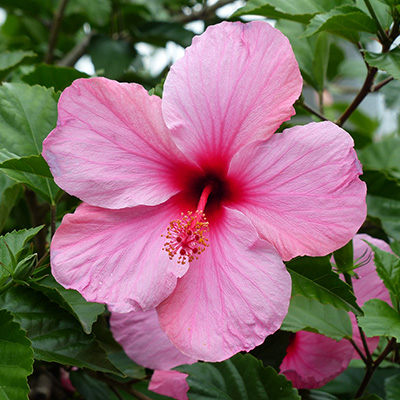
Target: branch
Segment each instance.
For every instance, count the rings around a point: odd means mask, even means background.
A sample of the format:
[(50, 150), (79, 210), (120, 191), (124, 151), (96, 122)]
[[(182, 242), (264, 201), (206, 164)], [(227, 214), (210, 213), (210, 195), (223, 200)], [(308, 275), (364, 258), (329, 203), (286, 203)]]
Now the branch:
[(323, 121), (328, 121), (328, 119), (321, 113), (305, 103), (301, 100), (299, 100), (297, 104), (303, 108), (307, 111), (316, 116)]
[(364, 378), (355, 396), (355, 400), (356, 399), (362, 396), (368, 385), (375, 371), (378, 367), (385, 359), (388, 354), (392, 351), (396, 344), (396, 339), (392, 338), (389, 342), (386, 347), (377, 359), (371, 364), (367, 366), (367, 370), (365, 374)]
[(96, 33), (97, 32), (93, 31), (92, 32), (86, 35), (81, 42), (77, 43), (71, 50), (71, 51), (64, 56), (57, 64), (57, 65), (67, 67), (73, 67), (78, 60), (85, 54), (87, 49), (89, 46), (91, 39)]
[(197, 20), (206, 20), (215, 15), (216, 10), (226, 5), (234, 2), (236, 0), (219, 0), (214, 4), (209, 6), (205, 5), (201, 10), (197, 12), (193, 12), (189, 15), (181, 14), (171, 18), (171, 22), (186, 23), (191, 22)]
[(348, 107), (342, 115), (336, 122), (337, 125), (342, 126), (356, 109), (366, 96), (370, 93), (374, 78), (377, 73), (378, 69), (374, 67), (368, 67), (368, 72), (362, 87), (353, 101)]
[(53, 63), (54, 53), (54, 49), (58, 38), (59, 30), (60, 32), (61, 23), (64, 13), (66, 7), (69, 0), (61, 0), (58, 8), (54, 16), (53, 23), (52, 21), (49, 43), (47, 52), (45, 56), (45, 62), (49, 64)]
[(388, 83), (395, 79), (393, 77), (389, 77), (387, 78), (381, 82), (375, 85), (371, 88), (371, 92), (375, 92), (379, 90)]

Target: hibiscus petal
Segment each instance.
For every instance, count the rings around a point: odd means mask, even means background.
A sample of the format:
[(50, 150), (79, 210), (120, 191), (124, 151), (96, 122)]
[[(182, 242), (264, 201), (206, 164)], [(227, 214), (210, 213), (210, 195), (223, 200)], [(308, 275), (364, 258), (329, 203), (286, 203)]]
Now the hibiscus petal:
[(210, 225), (209, 246), (196, 261), (192, 262), (188, 271), (179, 281), (175, 290), (157, 309), (161, 326), (175, 346), (188, 356), (207, 361), (221, 361), (242, 350), (248, 351), (263, 342), (266, 336), (276, 331), (287, 313), (291, 289), (291, 279), (275, 249), (266, 242), (260, 239), (248, 219), (236, 210), (224, 209), (219, 220)]
[(194, 38), (191, 46), (186, 49), (184, 57), (176, 62), (172, 67), (165, 82), (163, 96), (163, 110), (164, 118), (176, 141), (183, 151), (191, 154), (192, 159), (202, 166), (218, 154), (218, 159), (229, 160), (244, 144), (256, 139), (267, 138), (272, 135), (282, 122), (290, 118), (294, 113), (292, 105), (299, 96), (302, 88), (302, 79), (290, 43), (284, 35), (264, 21), (258, 21), (247, 24), (225, 22), (208, 28), (204, 34)]
[(59, 117), (57, 126), (43, 143), (43, 155), (50, 167), (57, 184), (69, 193), (92, 205), (115, 209), (135, 206), (139, 204), (154, 205), (164, 201), (179, 191), (179, 179), (176, 179), (176, 172), (182, 171), (182, 163), (186, 162), (186, 169), (190, 165), (173, 142), (161, 116), (161, 100), (156, 96), (149, 96), (144, 88), (136, 84), (120, 83), (103, 78), (79, 79), (62, 93), (59, 103)]
[(188, 398), (187, 394), (189, 387), (186, 381), (188, 375), (175, 370), (169, 371), (155, 370), (150, 381), (148, 389), (156, 393), (171, 397), (177, 400), (187, 400)]
[(137, 363), (147, 368), (167, 370), (182, 364), (191, 364), (197, 361), (182, 354), (171, 342), (165, 333), (160, 327), (157, 313), (155, 308), (144, 312), (116, 313), (112, 313), (110, 320), (111, 330), (115, 339), (119, 342), (129, 357)]
[(177, 218), (180, 213), (172, 198), (169, 202), (153, 207), (140, 206), (121, 210), (111, 210), (94, 207), (84, 203), (77, 208), (76, 212), (65, 216), (53, 239), (51, 246), (51, 259), (52, 271), (57, 281), (65, 287), (77, 290), (89, 301), (106, 303), (112, 311), (123, 312), (145, 310), (156, 306), (170, 294), (176, 286), (177, 276), (182, 276), (186, 271), (188, 266), (179, 264), (169, 258), (167, 252), (162, 250), (165, 239), (161, 235), (166, 233), (166, 229), (172, 219)]
[(241, 150), (232, 161), (228, 174), (235, 183), (238, 191), (236, 207), (251, 219), (262, 237), (274, 245), (286, 261), (298, 255), (320, 256), (325, 255), (345, 245), (355, 234), (365, 219), (366, 213), (366, 204), (365, 200), (366, 186), (358, 177), (362, 171), (353, 148), (353, 140), (346, 132), (331, 122), (320, 122), (292, 128), (274, 136), (267, 141), (252, 143)]
[(302, 389), (313, 389), (321, 387), (328, 382), (333, 379), (346, 369), (352, 357), (354, 349), (350, 342), (346, 340), (337, 341), (319, 334), (305, 331), (298, 331), (294, 336), (287, 350), (287, 354), (284, 359), (280, 367), (281, 373), (285, 375), (287, 379), (291, 380), (295, 388)]

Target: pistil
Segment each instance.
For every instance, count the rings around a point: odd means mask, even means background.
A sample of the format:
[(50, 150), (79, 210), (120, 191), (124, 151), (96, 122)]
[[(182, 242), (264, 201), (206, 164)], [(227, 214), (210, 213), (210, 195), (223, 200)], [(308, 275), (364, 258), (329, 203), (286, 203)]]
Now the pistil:
[(166, 240), (164, 244), (163, 250), (167, 251), (168, 255), (171, 260), (177, 255), (177, 263), (182, 264), (194, 261), (208, 246), (208, 240), (205, 236), (205, 232), (209, 231), (209, 224), (206, 218), (204, 211), (209, 196), (212, 190), (212, 185), (207, 185), (203, 190), (199, 200), (197, 208), (195, 212), (188, 211), (186, 214), (182, 213), (182, 218), (170, 222), (165, 236)]

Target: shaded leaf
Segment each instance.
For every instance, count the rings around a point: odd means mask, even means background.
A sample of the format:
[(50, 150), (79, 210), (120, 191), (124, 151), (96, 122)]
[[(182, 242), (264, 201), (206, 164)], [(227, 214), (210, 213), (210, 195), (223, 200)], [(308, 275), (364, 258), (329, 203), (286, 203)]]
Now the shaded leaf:
[(10, 179), (3, 173), (0, 172), (0, 232), (2, 231), (6, 223), (6, 221), (19, 196), (21, 192), (21, 185)]
[(70, 379), (72, 384), (83, 397), (86, 400), (118, 400), (118, 398), (109, 387), (106, 383), (91, 377), (82, 370), (76, 371), (70, 371)]
[(328, 257), (297, 257), (286, 264), (292, 278), (292, 296), (301, 295), (308, 298), (316, 300), (323, 304), (332, 304), (335, 308), (353, 312), (357, 315), (361, 315), (362, 311), (357, 304), (355, 297), (348, 285), (340, 279), (338, 275), (332, 271), (332, 267)]
[(274, 334), (267, 336), (263, 343), (250, 351), (250, 354), (262, 361), (264, 366), (270, 366), (277, 370), (278, 370), (283, 360), (286, 355), (286, 350), (289, 344), (292, 334), (293, 333), (281, 330), (277, 330)]
[(394, 337), (399, 341), (400, 339), (400, 315), (385, 302), (379, 299), (373, 299), (366, 302), (363, 306), (364, 316), (358, 319), (359, 324), (363, 329), (366, 335), (369, 337), (377, 336)]
[(73, 68), (63, 67), (53, 65), (43, 64), (39, 64), (34, 71), (22, 77), (22, 80), (30, 85), (38, 84), (49, 88), (53, 87), (55, 91), (63, 91), (67, 87), (71, 85), (74, 80), (81, 78), (88, 78), (90, 76)]
[(371, 195), (367, 195), (367, 199), (368, 215), (378, 218), (381, 222), (383, 227), (387, 234), (391, 236), (397, 240), (400, 240), (400, 201)]
[(70, 289), (66, 289), (59, 284), (52, 276), (48, 276), (38, 282), (38, 283), (33, 282), (29, 283), (31, 287), (45, 294), (49, 298), (73, 315), (80, 323), (85, 333), (89, 334), (92, 330), (92, 326), (96, 321), (99, 315), (103, 313), (106, 307), (102, 304), (87, 302), (78, 291)]
[(271, 367), (264, 367), (260, 361), (250, 355), (237, 354), (233, 357), (225, 361), (218, 363), (197, 363), (190, 365), (186, 365), (174, 368), (189, 375), (186, 380), (190, 388), (188, 394), (188, 398), (196, 400), (216, 399), (249, 400), (254, 399), (277, 400), (300, 400), (297, 390), (293, 388), (291, 382), (287, 381), (283, 375), (278, 375), (276, 371)]
[(122, 40), (113, 40), (105, 36), (96, 36), (91, 41), (89, 49), (89, 53), (96, 70), (100, 72), (105, 76), (112, 79), (117, 79), (128, 69), (136, 55), (136, 51), (132, 44)]
[(386, 400), (396, 400), (400, 399), (400, 374), (392, 376), (386, 379), (384, 384), (385, 388), (386, 396)]
[(33, 352), (28, 338), (18, 323), (14, 322), (11, 314), (5, 310), (0, 310), (0, 377), (0, 398), (7, 400), (19, 400), (28, 399), (29, 387), (28, 388), (27, 378), (33, 371)]
[(337, 309), (329, 304), (322, 304), (315, 300), (298, 295), (291, 298), (289, 310), (282, 324), (281, 329), (294, 332), (305, 330), (322, 334), (336, 340), (341, 340), (343, 337), (352, 338), (352, 324), (348, 312), (342, 309)]
[(93, 335), (87, 335), (83, 332), (79, 323), (68, 313), (41, 293), (25, 287), (19, 286), (10, 289), (0, 297), (0, 307), (9, 310), (14, 316), (16, 321), (20, 323), (22, 328), (26, 330), (28, 338), (32, 341), (32, 347), (34, 351), (34, 359), (75, 366), (81, 368), (87, 368), (97, 371), (108, 372), (124, 376), (108, 359), (105, 352), (96, 341)]

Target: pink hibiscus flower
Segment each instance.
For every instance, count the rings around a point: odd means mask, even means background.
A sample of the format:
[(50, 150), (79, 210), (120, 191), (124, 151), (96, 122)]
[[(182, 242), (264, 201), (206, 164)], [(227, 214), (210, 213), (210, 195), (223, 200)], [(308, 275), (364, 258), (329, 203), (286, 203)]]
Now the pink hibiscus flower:
[(149, 384), (149, 390), (180, 400), (186, 400), (189, 387), (186, 381), (187, 374), (176, 371), (170, 369), (182, 364), (191, 364), (198, 361), (182, 354), (170, 341), (164, 331), (161, 330), (158, 320), (157, 312), (153, 309), (145, 312), (115, 313), (111, 314), (110, 322), (111, 330), (115, 338), (121, 345), (129, 357), (137, 363), (147, 368), (155, 369)]
[(106, 303), (112, 311), (125, 312), (157, 308), (160, 324), (172, 342), (184, 353), (196, 359), (219, 362), (242, 350), (249, 351), (279, 328), (289, 305), (291, 282), (282, 260), (305, 254), (312, 256), (324, 255), (342, 246), (352, 238), (366, 216), (365, 184), (358, 179), (361, 169), (355, 154), (351, 137), (333, 123), (325, 122), (292, 128), (274, 135), (275, 130), (295, 112), (292, 105), (301, 93), (302, 79), (288, 39), (264, 21), (246, 24), (225, 22), (208, 28), (204, 34), (195, 38), (182, 59), (175, 63), (165, 81), (163, 99), (149, 95), (141, 85), (120, 83), (101, 78), (75, 81), (60, 97), (58, 124), (45, 141), (43, 154), (59, 186), (84, 201), (72, 215), (65, 216), (53, 239), (51, 253), (53, 275), (64, 287), (78, 290), (87, 300)]
[[(294, 334), (287, 349), (287, 353), (280, 367), (281, 372), (293, 383), (294, 387), (301, 389), (313, 389), (321, 387), (345, 370), (352, 358), (359, 358), (358, 354), (348, 340), (344, 339), (339, 342), (319, 334), (305, 331), (301, 331)], [(390, 294), (377, 274), (373, 259), (373, 252), (365, 241), (369, 242), (385, 251), (391, 251), (389, 245), (381, 240), (373, 238), (365, 234), (358, 234), (353, 241), (355, 262), (361, 266), (355, 269), (358, 278), (353, 278), (353, 288), (359, 305), (362, 306), (368, 299), (377, 298), (390, 303)], [(353, 327), (353, 339), (361, 351), (365, 354), (356, 319), (353, 313), (349, 313)], [(379, 337), (366, 338), (369, 350), (372, 354), (379, 342)]]
[(347, 340), (342, 340), (338, 342), (321, 334), (305, 331), (300, 331), (293, 334), (287, 349), (287, 353), (280, 366), (280, 370), (283, 375), (292, 382), (293, 387), (300, 389), (313, 389), (321, 387), (344, 371), (347, 367), (353, 355), (354, 349), (351, 343)]

